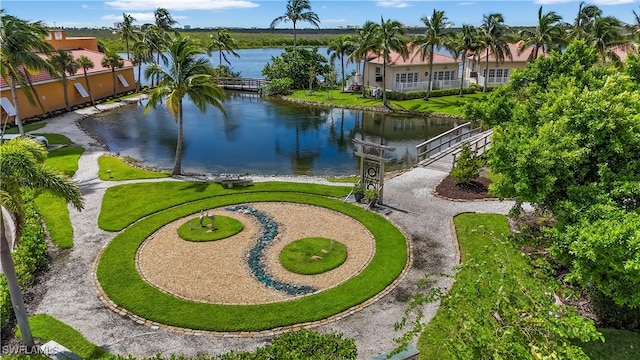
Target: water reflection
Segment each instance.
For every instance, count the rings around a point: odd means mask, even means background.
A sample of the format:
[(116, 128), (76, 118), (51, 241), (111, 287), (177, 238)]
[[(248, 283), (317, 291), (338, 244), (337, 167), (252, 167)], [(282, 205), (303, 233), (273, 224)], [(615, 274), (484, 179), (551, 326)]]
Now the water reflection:
[[(398, 116), (380, 113), (304, 106), (275, 99), (263, 100), (254, 94), (230, 92), (224, 104), (227, 114), (226, 118), (219, 110), (212, 107), (204, 115), (191, 103), (185, 100), (184, 113), (184, 146), (183, 171), (191, 173), (220, 173), (338, 175), (356, 174), (358, 170), (358, 159), (353, 155), (354, 145), (350, 139), (356, 138), (395, 147), (396, 151), (386, 155), (390, 160), (387, 169), (411, 167), (415, 162), (416, 154), (415, 145), (452, 128), (455, 121), (448, 119)], [(136, 158), (145, 166), (170, 169), (173, 163), (177, 130), (177, 124), (164, 108), (153, 109), (147, 116), (143, 114), (144, 102), (96, 115), (81, 122), (81, 126), (105, 143), (111, 151)]]

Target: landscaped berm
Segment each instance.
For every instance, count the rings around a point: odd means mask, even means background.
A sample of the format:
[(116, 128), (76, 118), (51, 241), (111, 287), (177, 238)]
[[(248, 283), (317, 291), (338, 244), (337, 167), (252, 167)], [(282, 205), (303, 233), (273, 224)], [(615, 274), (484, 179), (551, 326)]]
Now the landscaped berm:
[(334, 317), (339, 319), (346, 310), (373, 302), (376, 295), (391, 290), (394, 281), (408, 264), (407, 240), (400, 230), (379, 215), (356, 205), (318, 195), (310, 194), (248, 191), (241, 194), (233, 193), (188, 203), (161, 211), (127, 227), (103, 250), (97, 269), (97, 278), (104, 293), (120, 307), (152, 324), (161, 324), (215, 333), (261, 331), (276, 328), (285, 329), (298, 323), (312, 328), (313, 322)]

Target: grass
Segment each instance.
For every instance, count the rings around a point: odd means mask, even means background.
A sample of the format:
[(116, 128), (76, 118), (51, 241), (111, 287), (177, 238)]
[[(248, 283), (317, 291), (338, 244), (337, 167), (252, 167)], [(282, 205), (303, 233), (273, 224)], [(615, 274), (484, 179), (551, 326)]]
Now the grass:
[(357, 176), (348, 176), (344, 177), (334, 177), (328, 178), (326, 179), (330, 182), (337, 183), (346, 183), (353, 184), (359, 181), (361, 177)]
[[(306, 189), (313, 193), (285, 192), (276, 189), (291, 190), (290, 184), (267, 183), (261, 187), (257, 183), (253, 190), (221, 193), (223, 189), (217, 188), (218, 196), (207, 197), (201, 191), (196, 201), (187, 203), (187, 199), (193, 196), (187, 188), (185, 192), (175, 191), (175, 196), (167, 197), (166, 187), (161, 184), (152, 184), (164, 190), (165, 198), (172, 198), (171, 202), (164, 202), (164, 211), (157, 210), (154, 214), (136, 222), (120, 233), (112, 240), (101, 255), (97, 269), (97, 277), (103, 289), (113, 302), (144, 318), (164, 324), (203, 330), (224, 331), (256, 331), (324, 319), (359, 304), (380, 292), (401, 274), (407, 260), (406, 240), (400, 230), (377, 214), (358, 206), (327, 197), (335, 190), (330, 187), (310, 184), (298, 185), (297, 190)], [(174, 297), (159, 290), (144, 281), (136, 270), (135, 257), (138, 248), (145, 239), (170, 221), (211, 208), (251, 202), (276, 201), (302, 203), (324, 207), (341, 212), (360, 221), (374, 235), (376, 246), (375, 255), (367, 267), (356, 276), (342, 284), (326, 291), (285, 302), (255, 305), (224, 305), (199, 303)], [(184, 186), (196, 186), (206, 191), (209, 184), (180, 184)], [(143, 202), (156, 203), (154, 197), (146, 195)], [(111, 207), (117, 214), (112, 219), (124, 216), (123, 212)], [(147, 194), (158, 191), (147, 187)], [(261, 188), (268, 191), (254, 191)]]
[(294, 273), (308, 275), (320, 274), (336, 268), (343, 264), (347, 257), (346, 247), (342, 243), (325, 238), (310, 237), (297, 240), (287, 245), (280, 254), (279, 259), (284, 268)]
[[(507, 246), (504, 240), (510, 231), (506, 216), (495, 214), (462, 214), (454, 217), (454, 222), (462, 260), (463, 262), (472, 258), (479, 262), (484, 262), (483, 267), (493, 268), (497, 266), (496, 255), (503, 260), (507, 271), (528, 266), (524, 257), (512, 246)], [(496, 301), (490, 296), (482, 296), (471, 289), (467, 289), (465, 284), (469, 283), (470, 279), (476, 279), (483, 270), (474, 268), (465, 268), (456, 274), (454, 283), (448, 294), (451, 298), (467, 297), (469, 301), (463, 301), (463, 305), (452, 308), (444, 305), (439, 308), (435, 316), (428, 324), (425, 330), (420, 336), (417, 347), (421, 355), (429, 359), (442, 359), (457, 358), (452, 354), (441, 348), (442, 344), (453, 335), (454, 330), (453, 326), (457, 323), (459, 314), (468, 313), (473, 313), (475, 307), (481, 307), (481, 301)], [(501, 274), (497, 273), (493, 275), (499, 278)]]
[(76, 330), (60, 321), (46, 314), (38, 314), (33, 316), (29, 317), (29, 322), (33, 337), (40, 339), (44, 343), (53, 340), (72, 351), (84, 359), (94, 359), (109, 355), (99, 347), (91, 343)]
[(164, 178), (171, 177), (170, 173), (162, 171), (154, 171), (138, 168), (130, 165), (118, 157), (104, 155), (99, 157), (98, 162), (99, 166), (98, 175), (101, 180), (108, 181), (115, 181), (139, 179)]
[(60, 134), (46, 133), (37, 133), (34, 135), (40, 135), (46, 137), (49, 143), (49, 145), (55, 145), (53, 144), (62, 145), (71, 145), (71, 143), (70, 139), (65, 136)]
[[(42, 122), (37, 122), (39, 123), (34, 123), (24, 124), (23, 128), (24, 128), (25, 133), (26, 133), (37, 130), (46, 126), (46, 123)], [(10, 134), (17, 134), (18, 132), (18, 128), (16, 125), (15, 127), (7, 128), (5, 132), (3, 133)]]
[[(103, 200), (98, 222), (100, 228), (107, 231), (119, 231), (141, 218), (155, 213), (170, 207), (201, 199), (219, 195), (244, 194), (256, 192), (297, 192), (322, 195), (333, 197), (342, 197), (347, 195), (351, 189), (351, 186), (345, 187), (339, 186), (319, 185), (300, 183), (274, 182), (254, 183), (254, 186), (228, 189), (217, 183), (193, 182), (160, 182), (158, 183), (143, 183), (120, 185), (107, 189)], [(132, 202), (131, 199), (144, 199), (147, 201), (138, 201)], [(124, 213), (122, 209), (128, 209)]]
[(203, 220), (203, 226), (200, 226), (198, 218), (197, 216), (185, 222), (178, 230), (178, 234), (183, 240), (196, 242), (213, 241), (224, 239), (232, 236), (242, 231), (244, 227), (240, 221), (230, 217), (219, 215), (215, 215), (214, 227), (211, 226), (211, 220), (205, 217)]
[[(70, 218), (66, 201), (60, 197), (52, 195), (48, 193), (41, 193), (36, 197), (35, 201), (45, 222), (48, 232), (53, 243), (59, 247), (67, 249), (73, 247), (73, 235), (74, 233)], [(61, 171), (69, 177), (73, 176), (78, 168), (78, 161), (84, 150), (82, 147), (74, 146), (52, 150), (49, 154), (45, 164)]]
[(625, 330), (611, 329), (604, 328), (599, 330), (605, 338), (605, 342), (595, 341), (583, 344), (581, 346), (585, 353), (593, 360), (640, 360), (640, 333)]
[[(398, 110), (411, 111), (427, 113), (453, 115), (463, 115), (462, 110), (462, 106), (470, 102), (482, 101), (486, 98), (486, 94), (482, 93), (477, 93), (473, 94), (465, 94), (462, 98), (456, 95), (430, 98), (428, 101), (422, 99), (404, 100), (400, 101), (390, 100), (389, 103), (392, 108)], [(297, 90), (292, 93), (289, 98), (338, 106), (343, 106), (374, 107), (382, 106), (382, 100), (373, 98), (362, 98), (361, 94), (353, 93), (345, 93), (335, 90), (331, 92), (332, 96), (331, 100), (327, 99), (327, 91), (314, 91), (310, 94), (308, 90)]]

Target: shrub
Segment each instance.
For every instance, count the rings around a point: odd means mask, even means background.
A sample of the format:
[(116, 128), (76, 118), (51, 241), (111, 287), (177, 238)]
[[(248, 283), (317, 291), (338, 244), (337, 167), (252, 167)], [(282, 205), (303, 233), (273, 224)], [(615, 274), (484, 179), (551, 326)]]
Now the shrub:
[(277, 79), (272, 79), (266, 87), (266, 95), (273, 96), (283, 95), (287, 95), (290, 93), (293, 82), (290, 78), (281, 78)]
[(469, 143), (463, 143), (461, 152), (460, 152), (456, 163), (450, 174), (455, 181), (461, 184), (468, 185), (479, 176), (479, 163), (478, 159), (470, 148)]

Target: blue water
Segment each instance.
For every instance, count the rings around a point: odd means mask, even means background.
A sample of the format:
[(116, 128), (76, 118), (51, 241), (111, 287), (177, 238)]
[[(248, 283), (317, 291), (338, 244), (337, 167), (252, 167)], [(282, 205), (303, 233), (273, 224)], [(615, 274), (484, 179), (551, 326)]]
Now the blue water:
[[(211, 107), (203, 114), (185, 98), (184, 109), (184, 152), (182, 162), (183, 172), (217, 174), (225, 173), (273, 175), (349, 175), (358, 173), (359, 167), (358, 158), (353, 154), (356, 148), (351, 139), (360, 139), (395, 147), (395, 151), (387, 153), (387, 168), (408, 168), (416, 163), (416, 145), (455, 126), (455, 120), (421, 117), (410, 117), (341, 109), (325, 109), (294, 104), (277, 99), (260, 98), (256, 94), (229, 92), (223, 104), (227, 113), (225, 117), (217, 108)], [(103, 141), (112, 152), (135, 158), (146, 166), (167, 169), (173, 168), (177, 130), (177, 123), (162, 107), (143, 113), (145, 101), (100, 114), (82, 121), (81, 126)], [(244, 77), (261, 77), (262, 68), (272, 57), (281, 53), (282, 49), (249, 49), (238, 51), (242, 57), (232, 59), (232, 68)], [(218, 65), (218, 56), (214, 53), (211, 60), (214, 65)], [(350, 70), (356, 65), (350, 64)]]

